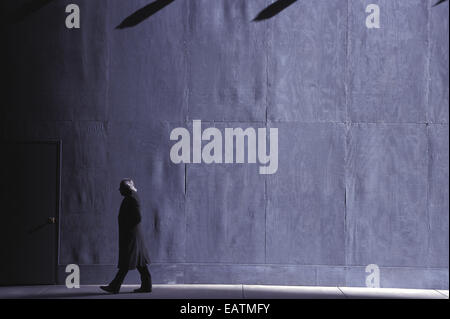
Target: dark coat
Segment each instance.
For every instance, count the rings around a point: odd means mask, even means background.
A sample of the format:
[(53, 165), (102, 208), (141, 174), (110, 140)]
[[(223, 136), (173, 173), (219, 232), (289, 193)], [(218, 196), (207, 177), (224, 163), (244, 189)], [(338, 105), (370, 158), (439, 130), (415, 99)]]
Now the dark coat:
[(140, 224), (141, 220), (140, 206), (138, 197), (136, 192), (132, 191), (129, 195), (125, 196), (121, 204), (118, 218), (119, 226), (119, 257), (118, 268), (131, 270), (139, 266), (143, 266), (151, 262), (146, 248)]

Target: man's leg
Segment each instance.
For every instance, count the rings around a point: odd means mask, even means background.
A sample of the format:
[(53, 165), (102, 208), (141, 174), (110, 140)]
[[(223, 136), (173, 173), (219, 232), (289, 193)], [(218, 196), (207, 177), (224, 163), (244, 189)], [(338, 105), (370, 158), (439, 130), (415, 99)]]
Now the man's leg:
[(137, 269), (139, 271), (141, 278), (141, 286), (140, 288), (135, 290), (135, 292), (151, 292), (152, 290), (152, 282), (151, 275), (146, 265), (145, 265), (142, 267), (138, 266)]
[(122, 284), (128, 272), (128, 269), (119, 269), (115, 277), (108, 286), (101, 286), (100, 288), (108, 292), (114, 293), (118, 293), (120, 290)]

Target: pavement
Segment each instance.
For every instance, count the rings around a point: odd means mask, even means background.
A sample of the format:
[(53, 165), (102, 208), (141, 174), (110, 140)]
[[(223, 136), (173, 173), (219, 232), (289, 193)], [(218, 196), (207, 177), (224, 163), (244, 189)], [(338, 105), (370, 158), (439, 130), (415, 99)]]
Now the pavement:
[(252, 285), (165, 285), (153, 285), (153, 293), (134, 294), (132, 290), (139, 287), (136, 285), (123, 285), (119, 294), (113, 295), (104, 292), (95, 285), (83, 285), (79, 288), (70, 289), (64, 286), (26, 286), (0, 287), (0, 299), (331, 299), (438, 299), (449, 299), (449, 290), (374, 288), (338, 287), (282, 286)]

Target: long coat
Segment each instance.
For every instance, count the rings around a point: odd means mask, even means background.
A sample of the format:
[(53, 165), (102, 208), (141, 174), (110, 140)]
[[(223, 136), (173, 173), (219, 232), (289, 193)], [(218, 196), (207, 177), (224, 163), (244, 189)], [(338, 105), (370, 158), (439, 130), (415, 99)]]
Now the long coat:
[(150, 260), (145, 244), (140, 225), (141, 217), (139, 199), (136, 192), (132, 191), (131, 194), (125, 196), (121, 204), (118, 218), (119, 228), (119, 257), (118, 268), (123, 269), (134, 269), (139, 266), (144, 266), (150, 262)]

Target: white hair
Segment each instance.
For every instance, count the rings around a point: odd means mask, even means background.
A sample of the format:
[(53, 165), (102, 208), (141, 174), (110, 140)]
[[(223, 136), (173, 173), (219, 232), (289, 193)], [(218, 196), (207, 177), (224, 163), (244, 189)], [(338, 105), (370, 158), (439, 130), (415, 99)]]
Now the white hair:
[(132, 191), (138, 192), (137, 191), (137, 190), (132, 179), (128, 178), (121, 180), (121, 185), (125, 186), (128, 189)]

